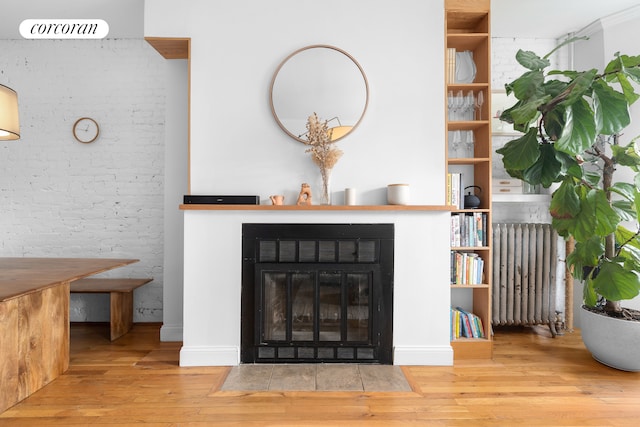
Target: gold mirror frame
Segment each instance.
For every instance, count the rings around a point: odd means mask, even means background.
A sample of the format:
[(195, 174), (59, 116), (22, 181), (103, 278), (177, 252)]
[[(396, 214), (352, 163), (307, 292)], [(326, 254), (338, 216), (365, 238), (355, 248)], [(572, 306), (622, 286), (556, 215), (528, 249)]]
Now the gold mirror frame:
[[(341, 140), (355, 130), (361, 122), (364, 116), (368, 106), (369, 96), (369, 87), (367, 78), (361, 65), (350, 54), (343, 50), (334, 46), (318, 44), (320, 45), (312, 45), (301, 48), (288, 55), (279, 65), (275, 71), (270, 84), (270, 107), (274, 118), (281, 129), (288, 135), (299, 142), (306, 143), (307, 141), (303, 137), (306, 133), (304, 128), (301, 133), (297, 134), (286, 126), (278, 115), (274, 100), (274, 89), (278, 76), (285, 65), (298, 54), (314, 49), (330, 49), (342, 54), (355, 65), (361, 76), (364, 90), (364, 102), (358, 118), (353, 125), (340, 122), (339, 116), (334, 115), (331, 117), (322, 117), (320, 112), (318, 115), (322, 121), (330, 121), (337, 119), (337, 126), (330, 126), (334, 123), (327, 123), (336, 137), (332, 138), (332, 143)], [(310, 111), (301, 113), (306, 124), (306, 118), (317, 111)], [(311, 78), (308, 76), (301, 76), (302, 79)]]

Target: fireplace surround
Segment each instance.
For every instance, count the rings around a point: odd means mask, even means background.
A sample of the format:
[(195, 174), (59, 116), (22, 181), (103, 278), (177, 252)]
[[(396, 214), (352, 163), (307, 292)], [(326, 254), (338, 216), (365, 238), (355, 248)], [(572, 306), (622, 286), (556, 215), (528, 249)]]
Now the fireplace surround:
[(394, 224), (242, 224), (242, 244), (241, 363), (291, 363), (300, 362), (375, 363), (392, 364)]
[(184, 318), (183, 343), (180, 353), (180, 366), (233, 366), (241, 364), (242, 229), (242, 225), (248, 223), (362, 224), (381, 223), (394, 225), (393, 308), (393, 365), (452, 365), (453, 353), (449, 339), (449, 313), (451, 290), (449, 286), (449, 233), (450, 211), (441, 206), (314, 206), (308, 207), (259, 205), (253, 206), (183, 205), (184, 217)]

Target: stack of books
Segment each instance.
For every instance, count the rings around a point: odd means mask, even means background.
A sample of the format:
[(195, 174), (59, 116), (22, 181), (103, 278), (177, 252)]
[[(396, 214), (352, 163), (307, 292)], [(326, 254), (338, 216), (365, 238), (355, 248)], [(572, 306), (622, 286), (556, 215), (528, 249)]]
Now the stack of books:
[(455, 251), (451, 251), (451, 284), (460, 285), (477, 285), (483, 283), (484, 271), (484, 260), (476, 253), (472, 253)]
[(456, 82), (455, 74), (456, 64), (456, 48), (447, 48), (447, 83), (452, 84)]
[(460, 338), (486, 338), (481, 319), (476, 315), (466, 311), (458, 307), (454, 308), (451, 308), (451, 326), (450, 339), (452, 340)]
[(447, 182), (446, 205), (454, 206), (458, 209), (464, 209), (464, 201), (462, 183), (462, 173), (447, 173)]
[(451, 215), (451, 222), (450, 245), (453, 247), (483, 247), (487, 246), (487, 214), (482, 212), (464, 212)]

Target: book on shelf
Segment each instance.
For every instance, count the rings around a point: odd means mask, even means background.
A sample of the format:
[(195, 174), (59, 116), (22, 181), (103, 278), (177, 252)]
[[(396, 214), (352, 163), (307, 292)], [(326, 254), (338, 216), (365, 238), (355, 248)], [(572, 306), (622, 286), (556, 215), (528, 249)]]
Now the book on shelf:
[(483, 212), (460, 212), (451, 215), (451, 223), (450, 244), (454, 247), (483, 247), (487, 246), (487, 214)]
[(453, 250), (451, 253), (451, 284), (458, 285), (478, 285), (483, 283), (484, 271), (484, 261), (478, 254), (471, 252), (463, 252)]
[(463, 209), (464, 205), (463, 201), (464, 199), (463, 195), (462, 182), (462, 173), (447, 173), (447, 188), (446, 201), (449, 206), (454, 206), (458, 209)]
[(483, 327), (482, 321), (480, 317), (459, 307), (453, 308), (450, 309), (450, 339), (452, 340), (460, 338), (486, 338)]
[(447, 48), (447, 82), (450, 84), (454, 84), (455, 82), (456, 55), (456, 48)]

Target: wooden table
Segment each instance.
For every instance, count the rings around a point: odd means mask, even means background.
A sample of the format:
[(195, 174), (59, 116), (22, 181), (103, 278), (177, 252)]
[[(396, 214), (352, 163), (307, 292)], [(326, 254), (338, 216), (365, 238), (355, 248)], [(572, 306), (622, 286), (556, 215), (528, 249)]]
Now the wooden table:
[(69, 365), (69, 314), (70, 282), (105, 271), (137, 262), (133, 259), (42, 258), (0, 258), (0, 413), (44, 386), (67, 370)]

